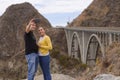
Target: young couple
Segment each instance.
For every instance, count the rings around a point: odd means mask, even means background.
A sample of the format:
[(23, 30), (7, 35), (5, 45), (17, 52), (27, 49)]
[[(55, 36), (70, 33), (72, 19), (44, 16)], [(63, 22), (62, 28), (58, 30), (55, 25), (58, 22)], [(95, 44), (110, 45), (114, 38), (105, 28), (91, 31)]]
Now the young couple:
[[(50, 67), (50, 59), (49, 50), (53, 49), (52, 48), (52, 44), (49, 36), (47, 34), (46, 36), (45, 30), (41, 27), (40, 27), (36, 24), (40, 21), (36, 21), (36, 19), (32, 19), (26, 27), (24, 38), (25, 42), (25, 55), (28, 65), (28, 80), (34, 80), (34, 77), (37, 70), (38, 64), (39, 64), (42, 70), (44, 76), (44, 80), (51, 80)], [(37, 43), (36, 40), (34, 36), (33, 31), (38, 27), (39, 27), (38, 29), (39, 35), (40, 33), (40, 37), (38, 41)]]

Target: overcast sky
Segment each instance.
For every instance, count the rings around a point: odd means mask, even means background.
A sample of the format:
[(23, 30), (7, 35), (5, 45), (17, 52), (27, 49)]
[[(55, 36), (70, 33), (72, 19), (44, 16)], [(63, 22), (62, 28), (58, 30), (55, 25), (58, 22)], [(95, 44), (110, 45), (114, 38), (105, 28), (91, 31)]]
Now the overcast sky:
[(14, 4), (26, 2), (30, 2), (40, 13), (41, 14), (48, 19), (53, 26), (65, 26), (68, 21), (70, 22), (80, 14), (84, 9), (88, 7), (93, 0), (0, 0), (0, 15), (1, 15), (5, 12), (6, 8), (12, 4)]

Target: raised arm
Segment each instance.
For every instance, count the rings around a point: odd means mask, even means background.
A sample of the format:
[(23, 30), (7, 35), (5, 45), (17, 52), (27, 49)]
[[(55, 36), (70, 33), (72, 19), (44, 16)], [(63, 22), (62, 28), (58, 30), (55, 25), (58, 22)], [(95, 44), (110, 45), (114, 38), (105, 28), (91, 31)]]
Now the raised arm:
[(26, 31), (25, 29), (26, 33), (30, 32), (30, 29), (31, 23), (33, 20), (32, 18), (26, 27)]

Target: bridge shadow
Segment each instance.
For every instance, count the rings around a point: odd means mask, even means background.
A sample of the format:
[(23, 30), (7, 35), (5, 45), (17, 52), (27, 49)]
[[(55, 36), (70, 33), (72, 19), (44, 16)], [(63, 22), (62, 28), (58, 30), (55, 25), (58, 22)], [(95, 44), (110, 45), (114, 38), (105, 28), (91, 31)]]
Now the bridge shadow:
[(80, 45), (78, 36), (75, 32), (72, 37), (71, 48), (71, 56), (72, 58), (76, 58), (77, 59), (81, 62), (81, 56)]
[(97, 35), (94, 34), (92, 35), (91, 36), (89, 39), (88, 43), (87, 56), (86, 60), (87, 58), (86, 62), (88, 66), (92, 66), (92, 67), (96, 65), (102, 61), (103, 53), (103, 47), (100, 40)]

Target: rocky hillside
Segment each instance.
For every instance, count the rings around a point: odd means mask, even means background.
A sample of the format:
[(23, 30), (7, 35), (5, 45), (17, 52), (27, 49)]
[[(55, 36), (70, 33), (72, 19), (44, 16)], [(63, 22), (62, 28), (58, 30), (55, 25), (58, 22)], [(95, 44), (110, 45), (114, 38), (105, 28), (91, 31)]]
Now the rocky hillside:
[(120, 27), (120, 0), (94, 0), (90, 6), (81, 13), (83, 14), (81, 14), (70, 23), (71, 24), (67, 26), (72, 27), (76, 26), (79, 27), (81, 26), (94, 27)]

